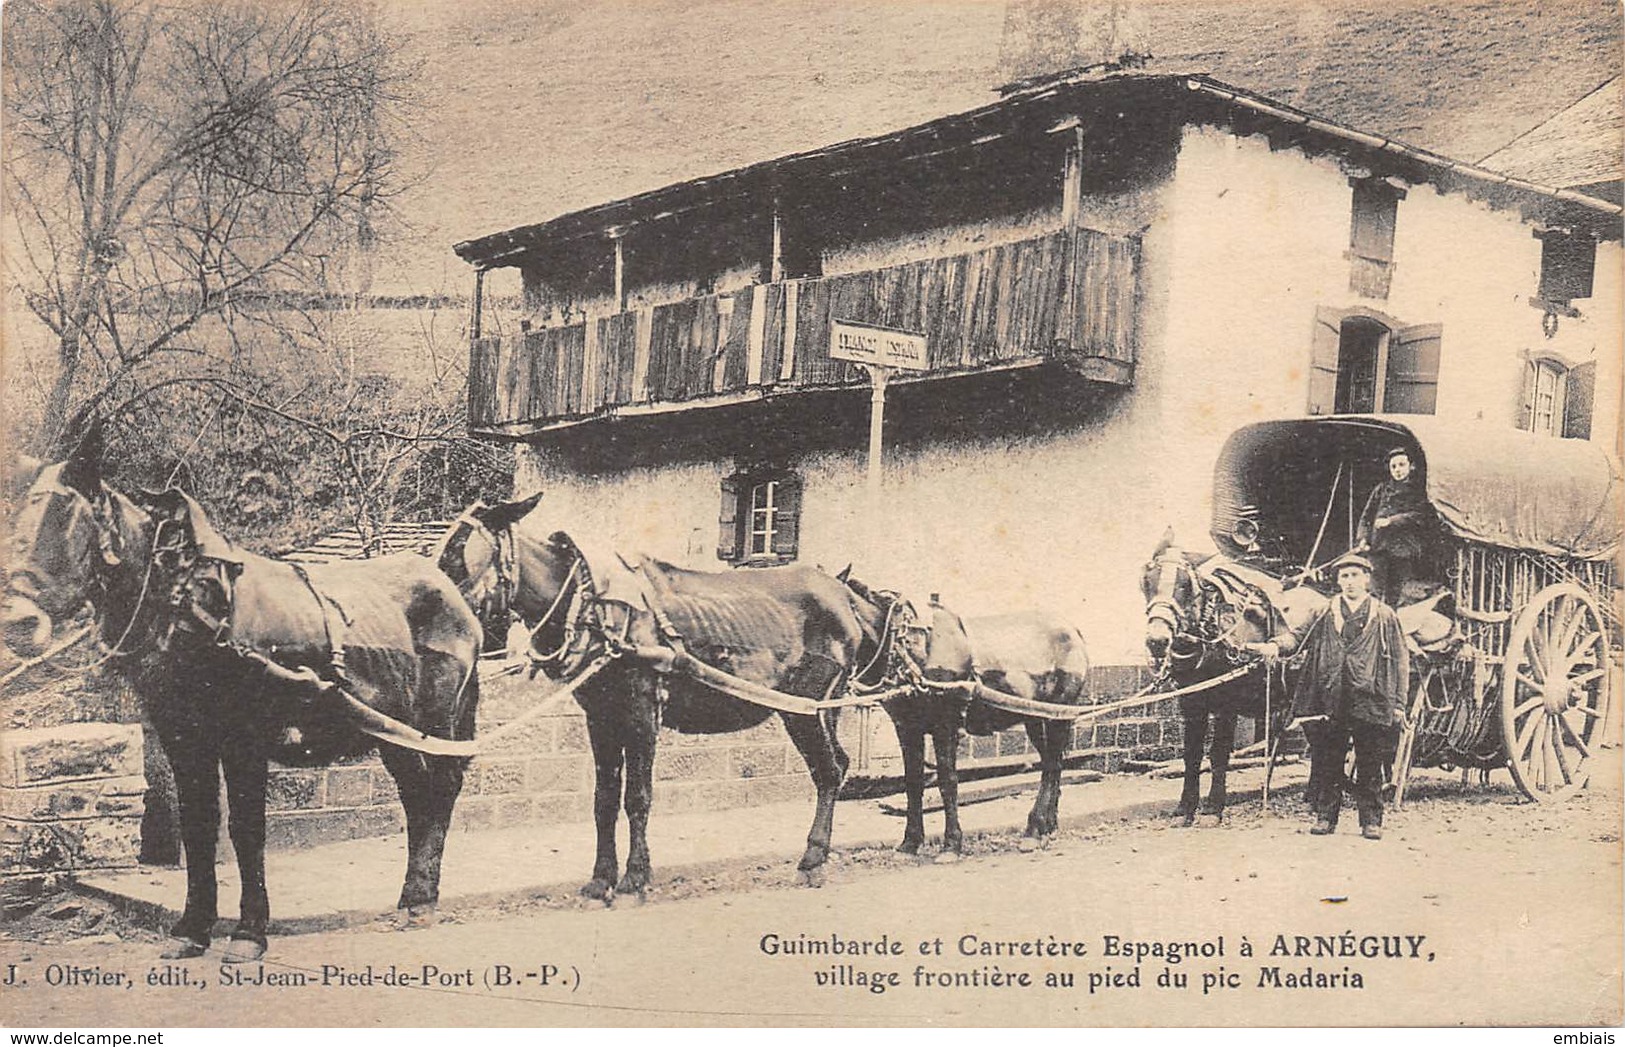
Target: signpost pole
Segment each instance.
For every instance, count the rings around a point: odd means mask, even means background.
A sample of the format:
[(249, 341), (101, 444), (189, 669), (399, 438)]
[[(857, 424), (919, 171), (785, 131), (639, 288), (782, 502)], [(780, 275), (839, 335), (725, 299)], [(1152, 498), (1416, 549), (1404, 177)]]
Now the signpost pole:
[(879, 571), (879, 556), (883, 534), (882, 516), (884, 509), (882, 497), (883, 439), (885, 397), (889, 376), (894, 369), (925, 371), (929, 366), (926, 341), (924, 334), (881, 327), (868, 323), (831, 319), (830, 358), (861, 365), (871, 382), (871, 403), (867, 472), (867, 490), (864, 529), (867, 533), (864, 548), (870, 570)]
[[(880, 562), (883, 528), (882, 472), (885, 395), (889, 376), (894, 368), (925, 372), (929, 366), (925, 336), (918, 333), (886, 328), (871, 324), (831, 318), (830, 358), (861, 365), (870, 380), (871, 396), (864, 531), (866, 563), (865, 570), (873, 570), (875, 578), (885, 577)], [(865, 706), (860, 710), (856, 770), (868, 768), (872, 707)]]
[(883, 444), (883, 426), (886, 390), (889, 368), (877, 365), (864, 364), (871, 383), (871, 405), (868, 450), (867, 481), (867, 551), (871, 571), (878, 565), (880, 540), (882, 532), (881, 522), (883, 509), (882, 488)]

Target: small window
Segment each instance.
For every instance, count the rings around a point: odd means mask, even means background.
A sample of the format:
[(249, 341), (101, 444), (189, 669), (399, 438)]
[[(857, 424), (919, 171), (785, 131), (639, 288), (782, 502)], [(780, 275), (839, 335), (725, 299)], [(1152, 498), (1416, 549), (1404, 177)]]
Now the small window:
[(1352, 181), (1353, 191), (1349, 256), (1351, 263), (1350, 290), (1365, 297), (1384, 299), (1388, 297), (1392, 271), (1398, 202), (1405, 193), (1381, 178), (1362, 178)]
[(718, 558), (736, 565), (767, 565), (791, 562), (797, 558), (802, 485), (799, 477), (785, 470), (751, 470), (737, 473), (722, 480), (720, 493)]
[(1335, 413), (1372, 413), (1377, 411), (1382, 351), (1388, 335), (1386, 328), (1376, 322), (1355, 318), (1344, 322), (1340, 331), (1335, 404)]
[(1546, 303), (1566, 306), (1576, 299), (1586, 299), (1592, 296), (1596, 249), (1596, 242), (1588, 235), (1557, 232), (1541, 234), (1542, 252), (1539, 298)]
[(783, 481), (778, 480), (762, 480), (750, 486), (750, 515), (747, 527), (747, 555), (754, 558), (771, 554), (779, 528), (777, 517), (782, 508), (775, 497)]
[(1317, 319), (1311, 353), (1308, 413), (1312, 415), (1357, 413), (1434, 414), (1436, 410), (1442, 327), (1436, 323), (1392, 329), (1381, 321), (1361, 315), (1346, 316), (1324, 311)]
[(1536, 359), (1530, 361), (1526, 370), (1520, 428), (1537, 433), (1568, 438), (1588, 439), (1590, 435), (1596, 365), (1592, 362), (1572, 369), (1552, 359)]

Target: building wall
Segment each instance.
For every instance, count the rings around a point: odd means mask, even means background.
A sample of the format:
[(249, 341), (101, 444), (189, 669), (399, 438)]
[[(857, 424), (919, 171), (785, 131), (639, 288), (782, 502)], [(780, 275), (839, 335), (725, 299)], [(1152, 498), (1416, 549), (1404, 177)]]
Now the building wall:
[(1135, 395), (1158, 403), (1165, 443), (1164, 463), (1149, 472), (1166, 490), (1177, 531), (1205, 545), (1208, 478), (1225, 435), (1254, 420), (1307, 413), (1310, 339), (1318, 309), (1363, 310), (1405, 326), (1436, 323), (1443, 325), (1437, 415), (1458, 421), (1512, 427), (1520, 417), (1525, 363), (1530, 353), (1555, 352), (1572, 364), (1599, 361), (1592, 440), (1613, 446), (1620, 420), (1620, 251), (1617, 242), (1600, 245), (1594, 298), (1577, 304), (1585, 318), (1562, 318), (1552, 340), (1541, 334), (1542, 311), (1528, 304), (1539, 287), (1540, 243), (1517, 213), (1423, 185), (1411, 186), (1398, 205), (1392, 285), (1387, 300), (1364, 298), (1349, 290), (1348, 243), (1351, 201), (1348, 173), (1335, 160), (1271, 148), (1262, 136), (1240, 138), (1211, 127), (1186, 129), (1175, 178), (1166, 196), (1170, 308), (1165, 338), (1150, 344), (1136, 378)]
[[(1141, 356), (1130, 393), (1019, 435), (958, 432), (887, 445), (883, 525), (869, 537), (862, 433), (843, 450), (812, 452), (786, 464), (800, 471), (805, 483), (800, 559), (834, 569), (852, 561), (874, 583), (921, 594), (934, 591), (967, 616), (1031, 606), (1053, 607), (1081, 625), (1097, 664), (1141, 659), (1140, 568), (1167, 525), (1190, 548), (1206, 548), (1212, 466), (1224, 437), (1242, 424), (1306, 412), (1310, 339), (1319, 309), (1363, 309), (1402, 325), (1443, 324), (1438, 414), (1511, 426), (1518, 415), (1526, 353), (1556, 346), (1578, 360), (1603, 358), (1593, 438), (1611, 440), (1619, 416), (1618, 355), (1597, 349), (1618, 344), (1618, 245), (1605, 245), (1599, 255), (1597, 289), (1584, 320), (1563, 319), (1556, 338), (1547, 341), (1529, 299), (1537, 287), (1541, 246), (1515, 212), (1415, 185), (1399, 204), (1392, 289), (1387, 301), (1362, 298), (1349, 290), (1350, 175), (1337, 162), (1206, 127), (1186, 128), (1172, 177), (1111, 196), (1086, 196), (1084, 225), (1144, 223)], [(522, 452), (515, 488), (547, 487), (546, 516), (690, 566), (712, 567), (719, 480), (734, 469), (731, 459), (638, 467), (583, 476), (543, 453)], [(854, 246), (832, 259), (855, 268), (878, 266), (1050, 220), (1046, 213)]]

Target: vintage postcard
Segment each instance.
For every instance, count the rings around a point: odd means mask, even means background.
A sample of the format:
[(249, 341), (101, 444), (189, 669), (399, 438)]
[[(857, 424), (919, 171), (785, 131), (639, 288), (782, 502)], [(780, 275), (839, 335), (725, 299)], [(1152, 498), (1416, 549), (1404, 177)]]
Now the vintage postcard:
[(0, 1023), (24, 1027), (835, 1026), (1619, 1026), (1624, 1013), (1621, 843), (1622, 139), (1619, 8), (1586, 0), (1429, 4), (1404, 0), (503, 0), (157, 4), (148, 0), (13, 0), (4, 7), (6, 534), (0, 738)]

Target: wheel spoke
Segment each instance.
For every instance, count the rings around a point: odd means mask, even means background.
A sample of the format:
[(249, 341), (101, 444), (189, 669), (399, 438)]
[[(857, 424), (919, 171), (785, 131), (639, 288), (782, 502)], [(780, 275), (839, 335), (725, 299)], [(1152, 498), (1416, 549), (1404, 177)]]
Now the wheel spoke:
[(1591, 651), (1593, 647), (1601, 637), (1600, 631), (1592, 631), (1585, 636), (1580, 642), (1574, 645), (1571, 649), (1575, 653), (1577, 662), (1580, 656), (1584, 652)]
[(1521, 717), (1544, 702), (1544, 697), (1538, 693), (1534, 696), (1516, 706), (1513, 711), (1514, 718)]
[(1537, 790), (1544, 792), (1548, 777), (1547, 772), (1545, 743), (1548, 726), (1544, 714), (1536, 714), (1537, 728), (1532, 738), (1532, 743), (1529, 753), (1529, 763), (1533, 772), (1534, 784)]
[(1586, 618), (1586, 613), (1583, 605), (1574, 605), (1571, 601), (1565, 600), (1562, 604), (1565, 614), (1562, 622), (1556, 649), (1560, 654), (1573, 650), (1569, 645), (1575, 633), (1584, 622)]
[(1602, 710), (1590, 706), (1582, 705), (1576, 705), (1572, 707), (1573, 711), (1579, 712), (1591, 718), (1600, 718), (1603, 714)]
[[(1529, 676), (1520, 670), (1517, 674), (1517, 680), (1538, 694), (1543, 690), (1543, 686), (1541, 682)], [(1538, 697), (1532, 701), (1539, 701), (1542, 700)], [(1516, 708), (1521, 709), (1526, 706), (1521, 705)]]
[(1530, 715), (1525, 724), (1519, 731), (1513, 749), (1513, 757), (1522, 762), (1527, 762), (1530, 755), (1533, 741), (1543, 718), (1541, 714), (1536, 713)]
[(1571, 687), (1579, 687), (1605, 674), (1607, 669), (1600, 667), (1575, 676), (1569, 677), (1568, 682)]
[(1555, 717), (1560, 730), (1548, 732), (1548, 747), (1554, 759), (1563, 785), (1570, 785), (1574, 780), (1564, 754), (1564, 745), (1561, 735), (1561, 730), (1564, 726), (1561, 717)]
[(1575, 748), (1579, 750), (1583, 757), (1588, 758), (1592, 755), (1587, 744), (1576, 730), (1563, 717), (1559, 717), (1559, 722), (1563, 732)]
[(1535, 674), (1539, 678), (1546, 678), (1547, 674), (1545, 656), (1540, 640), (1542, 632), (1537, 622), (1524, 645), (1523, 660)]

